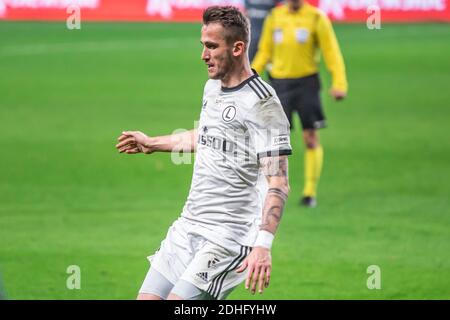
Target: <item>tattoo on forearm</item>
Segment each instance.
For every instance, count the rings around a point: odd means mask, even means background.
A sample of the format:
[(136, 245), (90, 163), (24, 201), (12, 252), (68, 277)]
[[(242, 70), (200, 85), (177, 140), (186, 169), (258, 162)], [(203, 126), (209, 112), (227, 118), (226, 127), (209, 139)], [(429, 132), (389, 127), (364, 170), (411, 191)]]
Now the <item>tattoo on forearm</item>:
[(288, 196), (282, 189), (278, 188), (269, 188), (268, 191), (268, 195), (271, 195), (276, 196), (283, 200), (283, 205), (286, 200), (287, 200)]
[(272, 187), (269, 187), (266, 197), (262, 214), (262, 222), (260, 229), (268, 231), (275, 234), (282, 217), (285, 203), (288, 197), (289, 188), (288, 179), (288, 161), (286, 156), (282, 156), (278, 157), (272, 157), (262, 158), (260, 161), (260, 166), (263, 173), (267, 178), (270, 184), (273, 179)]
[(270, 157), (264, 158), (260, 160), (260, 166), (264, 175), (268, 176), (269, 177), (273, 176), (286, 177), (288, 176), (288, 161), (286, 156), (281, 156), (283, 157)]
[(283, 206), (278, 205), (274, 205), (269, 208), (270, 209), (264, 210), (262, 225), (261, 223), (260, 229), (269, 231), (273, 233), (275, 232), (281, 220), (283, 213)]

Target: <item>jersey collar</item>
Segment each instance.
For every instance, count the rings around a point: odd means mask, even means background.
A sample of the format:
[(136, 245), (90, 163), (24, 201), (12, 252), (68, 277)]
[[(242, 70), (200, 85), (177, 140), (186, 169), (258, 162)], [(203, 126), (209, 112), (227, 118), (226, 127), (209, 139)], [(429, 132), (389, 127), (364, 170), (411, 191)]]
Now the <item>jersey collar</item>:
[(222, 85), (221, 90), (224, 92), (232, 92), (237, 91), (244, 87), (247, 83), (260, 76), (258, 74), (253, 68), (252, 70), (254, 74), (250, 77), (238, 85), (233, 87), (223, 87)]

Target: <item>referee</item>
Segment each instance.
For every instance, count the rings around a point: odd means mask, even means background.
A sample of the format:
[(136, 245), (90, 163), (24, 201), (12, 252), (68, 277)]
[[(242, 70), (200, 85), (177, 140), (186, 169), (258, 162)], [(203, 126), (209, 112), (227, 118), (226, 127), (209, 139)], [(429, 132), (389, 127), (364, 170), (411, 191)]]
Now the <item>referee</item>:
[(300, 204), (309, 207), (316, 206), (317, 187), (323, 163), (323, 150), (320, 144), (317, 130), (327, 126), (320, 98), (319, 59), (319, 48), (322, 53), (327, 67), (332, 77), (332, 84), (330, 93), (336, 101), (343, 99), (347, 93), (347, 83), (343, 58), (331, 23), (325, 14), (315, 7), (302, 0), (288, 0), (285, 5), (274, 8), (265, 20), (257, 53), (251, 67), (261, 74), (270, 62), (269, 74), (272, 84), (278, 95), (292, 127), (292, 116), (295, 111), (299, 114), (303, 130), (304, 141), (306, 146), (305, 161), (305, 184)]

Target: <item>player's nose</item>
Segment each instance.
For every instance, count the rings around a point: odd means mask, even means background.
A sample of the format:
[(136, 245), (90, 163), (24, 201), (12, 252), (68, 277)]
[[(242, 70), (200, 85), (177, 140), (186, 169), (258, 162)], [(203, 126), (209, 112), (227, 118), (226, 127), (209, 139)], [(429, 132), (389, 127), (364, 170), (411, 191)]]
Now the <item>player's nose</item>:
[(210, 57), (209, 50), (206, 48), (204, 48), (201, 55), (201, 59), (205, 61), (210, 59)]

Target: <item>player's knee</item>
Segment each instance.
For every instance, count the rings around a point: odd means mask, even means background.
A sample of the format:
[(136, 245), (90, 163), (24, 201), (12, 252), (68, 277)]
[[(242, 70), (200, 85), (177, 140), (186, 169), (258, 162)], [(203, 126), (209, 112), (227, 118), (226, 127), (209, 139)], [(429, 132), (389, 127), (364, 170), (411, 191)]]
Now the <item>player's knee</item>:
[(304, 140), (305, 144), (308, 149), (314, 149), (318, 147), (319, 145), (319, 140), (318, 136), (316, 132), (312, 131), (313, 132), (305, 132), (304, 136)]
[(307, 149), (315, 149), (319, 146), (318, 142), (311, 142), (306, 144)]
[(184, 299), (176, 294), (172, 293), (170, 293), (167, 299), (168, 300), (184, 300)]
[(137, 300), (163, 300), (162, 298), (154, 294), (140, 293), (139, 293), (136, 299)]

